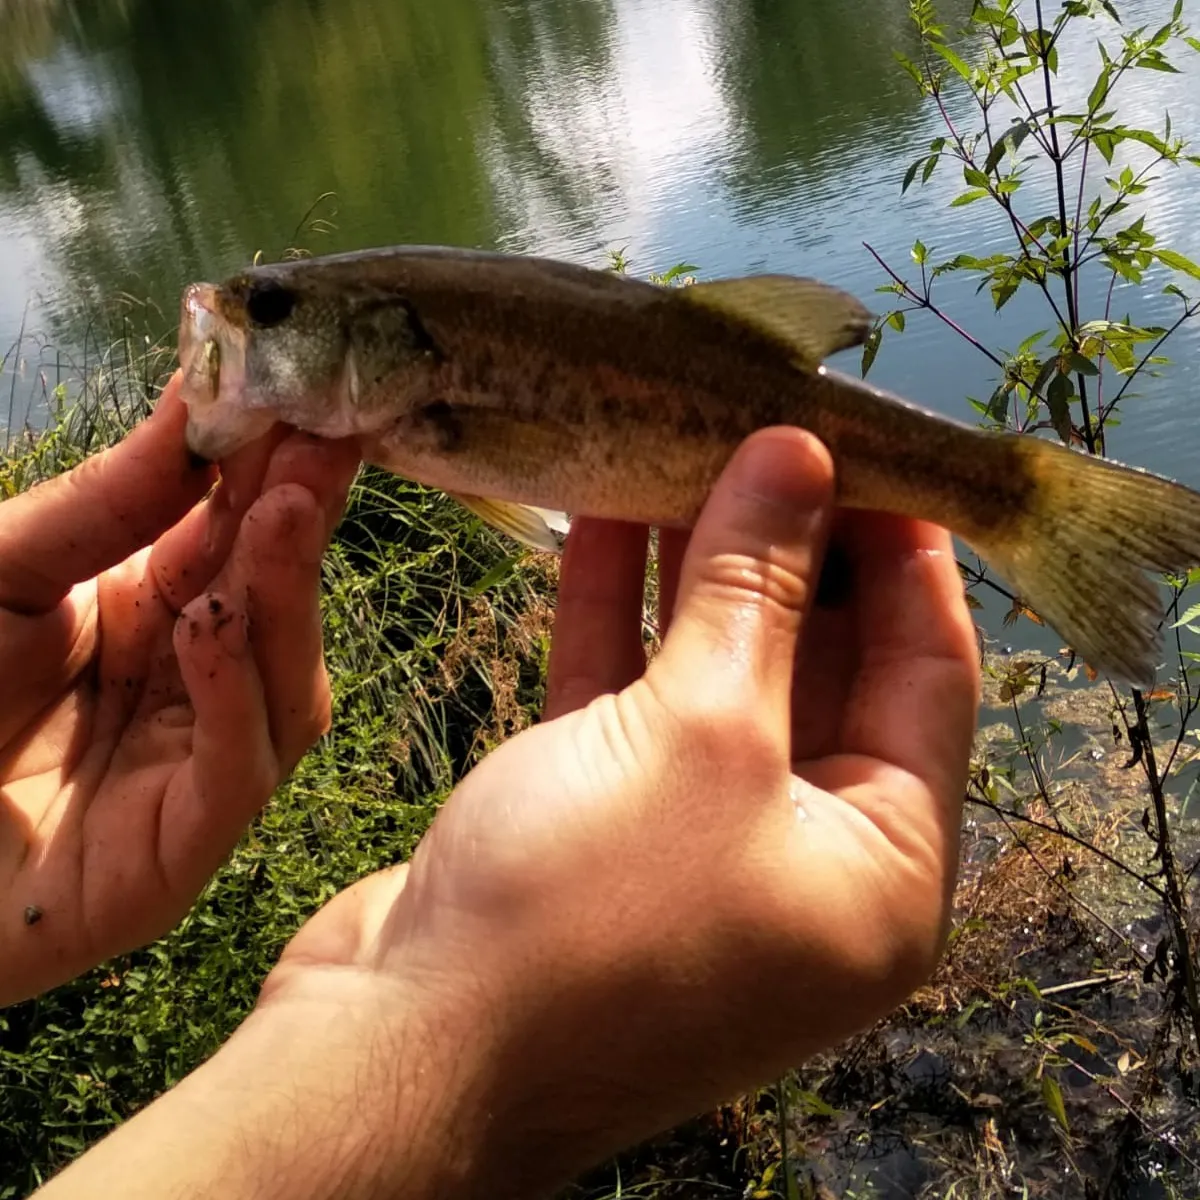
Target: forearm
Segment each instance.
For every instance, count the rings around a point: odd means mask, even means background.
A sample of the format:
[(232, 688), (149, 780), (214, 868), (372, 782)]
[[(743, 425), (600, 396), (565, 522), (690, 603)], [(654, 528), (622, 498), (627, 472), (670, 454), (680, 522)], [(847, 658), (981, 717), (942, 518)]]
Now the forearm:
[(339, 989), (340, 979), (326, 980), (325, 995), (308, 1010), (291, 1003), (257, 1011), (213, 1058), (87, 1153), (37, 1193), (37, 1200), (118, 1194), (128, 1200), (222, 1196), (222, 1200), (247, 1200), (277, 1196), (353, 1200), (395, 1196), (413, 1200), (471, 1195), (472, 1134), (479, 1126), (472, 1085), (477, 1052), (458, 1033), (443, 1038), (427, 1013), (395, 993), (364, 1000), (360, 988)]

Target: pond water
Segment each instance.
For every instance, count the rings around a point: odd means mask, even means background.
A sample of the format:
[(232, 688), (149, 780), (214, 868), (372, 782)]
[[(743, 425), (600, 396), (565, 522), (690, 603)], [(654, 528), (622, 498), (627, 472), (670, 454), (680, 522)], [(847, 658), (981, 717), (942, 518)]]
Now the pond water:
[[(221, 277), (261, 251), (270, 258), (297, 244), (317, 253), (408, 241), (543, 252), (602, 266), (609, 250), (623, 247), (636, 274), (692, 262), (705, 277), (769, 269), (815, 275), (846, 287), (878, 309), (888, 302), (874, 291), (886, 277), (863, 243), (911, 275), (910, 246), (919, 235), (937, 258), (996, 250), (1012, 241), (1007, 222), (986, 203), (949, 208), (963, 181), (949, 169), (901, 196), (904, 167), (943, 129), (936, 108), (921, 100), (892, 54), (916, 49), (905, 0), (438, 0), (172, 0), (8, 0), (0, 17), (0, 350), (17, 345), (0, 379), (0, 422), (9, 403), (18, 420), (63, 364), (98, 352), (93, 323), (122, 297), (152, 306), (129, 309), (138, 328), (172, 329), (180, 290), (189, 279)], [(1109, 452), (1200, 486), (1200, 321), (1169, 343), (1174, 365), (1129, 402)], [(994, 366), (943, 324), (922, 313), (883, 345), (872, 378), (940, 411), (970, 418), (966, 396), (987, 397), (995, 382)], [(1178, 75), (1144, 71), (1128, 78), (1117, 95), (1121, 120), (1161, 131), (1168, 110), (1176, 131), (1200, 139), (1200, 56), (1184, 50)], [(1169, 246), (1200, 260), (1200, 170), (1166, 168), (1144, 200), (1148, 225)], [(1049, 321), (1035, 299), (1017, 299), (997, 317), (969, 279), (940, 283), (941, 303), (986, 344), (1008, 348)], [(1062, 103), (1082, 106), (1098, 61), (1095, 38), (1117, 39), (1106, 20), (1061, 54)], [(1170, 317), (1156, 276), (1151, 287), (1116, 289), (1114, 308), (1144, 322)], [(1127, 0), (1119, 5), (1126, 27), (1166, 20), (1171, 0)], [(1019, 196), (1027, 215), (1050, 208), (1045, 180), (1034, 180)], [(970, 0), (944, 0), (939, 10), (952, 28), (964, 24)], [(1098, 316), (1105, 300), (1097, 274), (1089, 311)], [(955, 120), (970, 121), (965, 99), (950, 98)], [(837, 362), (857, 370), (857, 354)]]

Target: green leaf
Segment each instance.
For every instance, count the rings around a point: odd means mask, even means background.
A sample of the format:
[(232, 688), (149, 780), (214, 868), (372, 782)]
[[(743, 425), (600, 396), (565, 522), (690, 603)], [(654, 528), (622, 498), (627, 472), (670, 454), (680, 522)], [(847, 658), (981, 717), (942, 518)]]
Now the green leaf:
[(914, 244), (910, 253), (914, 261), (920, 265), (925, 263), (927, 259), (927, 250), (923, 242), (918, 239)]
[(1195, 51), (1200, 52), (1200, 39), (1192, 36), (1185, 36), (1183, 40)]
[(149, 1050), (149, 1043), (146, 1037), (142, 1033), (138, 1032), (133, 1035), (133, 1042), (135, 1047), (139, 1054), (146, 1054)]
[(1189, 625), (1200, 618), (1200, 602), (1188, 608), (1185, 612), (1171, 627), (1176, 628)]
[(1156, 54), (1147, 54), (1136, 65), (1144, 69), (1149, 69), (1167, 73), (1182, 73), (1163, 56)]
[(905, 193), (912, 183), (918, 170), (922, 166), (923, 159), (916, 159), (908, 168), (905, 173), (902, 184), (902, 194)]
[(839, 1111), (815, 1093), (807, 1090), (797, 1090), (794, 1095), (797, 1105), (809, 1115), (833, 1118), (839, 1116)]
[(965, 182), (973, 187), (985, 189), (989, 189), (990, 183), (988, 176), (976, 168), (969, 166), (965, 166), (963, 172)]
[(1122, 126), (1117, 132), (1121, 138), (1136, 141), (1149, 147), (1160, 154), (1166, 155), (1169, 149), (1162, 139), (1149, 130), (1137, 129), (1132, 129)]
[(1041, 1087), (1043, 1100), (1048, 1110), (1063, 1131), (1069, 1134), (1070, 1129), (1061, 1089), (1057, 1082), (1050, 1074), (1043, 1071)]
[(1106, 98), (1111, 78), (1111, 66), (1107, 63), (1098, 75), (1089, 95), (1088, 100), (1088, 113), (1095, 113)]
[(896, 332), (902, 333), (905, 328), (905, 315), (903, 311), (899, 310), (895, 310), (888, 315), (887, 322)]
[(872, 366), (877, 355), (882, 338), (882, 325), (877, 325), (870, 333), (864, 343), (861, 364), (861, 375), (865, 378)]
[(1018, 289), (1020, 282), (1019, 277), (1012, 275), (994, 281), (990, 290), (995, 309), (999, 311), (1012, 297)]
[(972, 189), (959, 195), (952, 200), (950, 206), (955, 207), (964, 206), (985, 197), (989, 194), (986, 190), (980, 189)]
[(1072, 439), (1072, 428), (1069, 404), (1074, 394), (1074, 387), (1069, 377), (1060, 373), (1051, 380), (1046, 393), (1047, 406), (1052, 424), (1063, 443), (1069, 445)]
[(699, 269), (697, 265), (685, 262), (681, 262), (673, 266), (664, 274), (660, 278), (659, 282), (663, 284), (668, 284), (672, 282), (677, 278), (684, 275), (693, 274)]
[(1044, 395), (1045, 388), (1049, 380), (1059, 366), (1059, 355), (1052, 355), (1041, 364), (1031, 389), (1034, 393), (1040, 397)]
[(930, 47), (952, 67), (959, 76), (965, 80), (969, 81), (971, 77), (971, 70), (968, 66), (956, 53), (943, 43), (935, 41)]
[(923, 91), (927, 86), (925, 78), (920, 68), (906, 56), (900, 52), (896, 51), (893, 56)]
[(524, 550), (502, 560), (483, 575), (469, 590), (471, 595), (478, 596), (510, 578), (516, 566), (524, 556)]
[(1200, 279), (1200, 266), (1183, 255), (1168, 249), (1150, 251), (1152, 255), (1165, 265), (1175, 270), (1183, 272), (1194, 278)]

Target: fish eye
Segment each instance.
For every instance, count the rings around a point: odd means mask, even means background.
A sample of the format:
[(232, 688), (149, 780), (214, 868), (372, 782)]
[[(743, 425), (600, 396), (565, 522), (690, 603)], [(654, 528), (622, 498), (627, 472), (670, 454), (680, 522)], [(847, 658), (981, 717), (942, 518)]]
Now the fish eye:
[(254, 285), (249, 291), (245, 300), (246, 312), (252, 323), (261, 328), (270, 328), (286, 320), (295, 307), (296, 295), (290, 289), (274, 283)]

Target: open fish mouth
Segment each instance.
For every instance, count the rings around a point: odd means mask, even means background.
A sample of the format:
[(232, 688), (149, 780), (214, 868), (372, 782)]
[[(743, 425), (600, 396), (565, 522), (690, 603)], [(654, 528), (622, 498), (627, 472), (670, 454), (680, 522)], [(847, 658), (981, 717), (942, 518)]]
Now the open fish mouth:
[(246, 373), (246, 335), (221, 314), (218, 288), (210, 283), (193, 283), (182, 294), (179, 339), (179, 354), (182, 377), (181, 395), (189, 412), (185, 439), (190, 452), (210, 461), (222, 459), (266, 432), (274, 422), (273, 415), (245, 405)]

